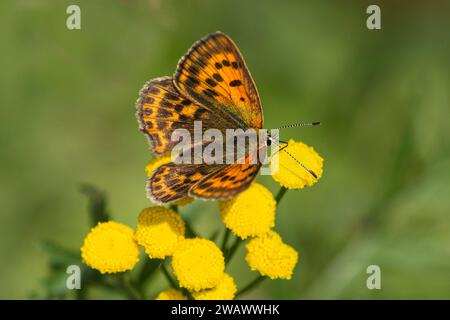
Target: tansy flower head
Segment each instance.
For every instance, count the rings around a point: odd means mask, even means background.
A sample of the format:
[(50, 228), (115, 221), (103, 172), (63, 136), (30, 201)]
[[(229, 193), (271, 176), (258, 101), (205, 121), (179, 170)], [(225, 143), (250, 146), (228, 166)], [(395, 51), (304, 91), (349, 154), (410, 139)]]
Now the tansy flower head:
[(222, 219), (227, 228), (231, 229), (236, 235), (244, 239), (250, 236), (255, 236), (266, 233), (274, 226), (275, 218), (275, 211), (276, 203), (271, 192), (261, 184), (253, 183), (249, 188), (235, 197), (229, 200), (219, 202), (219, 206)]
[(168, 152), (159, 157), (155, 157), (146, 164), (145, 170), (148, 177), (151, 177), (154, 171), (160, 166), (164, 164), (168, 163), (172, 161), (171, 154), (172, 153)]
[(196, 300), (232, 300), (236, 294), (237, 288), (234, 279), (229, 275), (225, 273), (220, 281), (214, 288), (202, 290), (197, 292), (193, 292), (192, 295)]
[[(272, 174), (273, 179), (281, 185), (289, 189), (300, 189), (304, 187), (313, 185), (322, 176), (323, 168), (323, 158), (311, 147), (301, 142), (296, 142), (292, 139), (288, 141), (288, 145), (284, 150), (277, 153), (271, 161), (271, 170), (276, 173)], [(317, 175), (317, 179), (310, 173), (299, 165), (295, 159), (299, 161), (312, 171)], [(278, 161), (278, 171), (275, 167)]]
[(139, 216), (138, 223), (135, 235), (135, 239), (140, 245), (144, 246), (146, 252), (150, 258), (157, 258), (162, 259), (173, 254), (174, 249), (178, 242), (184, 239), (185, 227), (184, 223), (179, 214), (169, 209), (162, 207), (151, 207), (143, 210)]
[(198, 291), (204, 289), (208, 289), (217, 286), (223, 277), (225, 265), (224, 264), (224, 257), (221, 251), (214, 242), (206, 239), (195, 238), (193, 239), (186, 239), (180, 242), (173, 254), (172, 261), (172, 267), (181, 287), (187, 288), (192, 291)]
[(247, 251), (246, 259), (251, 269), (259, 271), (261, 275), (270, 277), (272, 279), (280, 278), (283, 279), (290, 279), (294, 268), (298, 259), (298, 253), (291, 247), (283, 243), (281, 238), (275, 231), (270, 231), (264, 235), (254, 238), (246, 245)]
[(130, 227), (120, 223), (109, 221), (110, 222), (98, 223), (89, 233), (84, 240), (83, 246), (81, 248), (81, 254), (84, 263), (93, 268), (98, 270), (102, 273), (113, 273), (126, 271), (132, 269), (138, 261), (139, 248), (133, 237), (134, 233)]
[[(164, 164), (168, 163), (172, 161), (171, 154), (172, 153), (168, 152), (164, 154), (161, 157), (157, 158), (156, 157), (149, 161), (145, 168), (146, 173), (149, 178), (152, 177), (154, 171), (160, 166)], [(177, 205), (182, 206), (190, 203), (194, 200), (193, 199), (192, 197), (187, 197), (174, 202), (172, 204)]]
[(157, 300), (187, 300), (187, 298), (178, 290), (171, 288), (166, 290), (165, 290), (158, 294), (158, 296), (154, 299)]

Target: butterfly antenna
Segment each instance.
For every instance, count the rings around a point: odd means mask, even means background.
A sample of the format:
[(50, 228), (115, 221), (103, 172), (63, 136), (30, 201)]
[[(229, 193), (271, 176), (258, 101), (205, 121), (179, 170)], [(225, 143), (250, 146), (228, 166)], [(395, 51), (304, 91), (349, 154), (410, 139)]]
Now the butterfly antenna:
[(286, 152), (289, 156), (301, 166), (307, 171), (316, 179), (318, 179), (317, 175), (310, 169), (298, 160), (291, 154), (287, 151), (283, 149), (282, 151)]
[(311, 122), (307, 123), (298, 123), (286, 125), (281, 126), (275, 129), (281, 129), (297, 127), (310, 126), (316, 126), (321, 125), (321, 122)]

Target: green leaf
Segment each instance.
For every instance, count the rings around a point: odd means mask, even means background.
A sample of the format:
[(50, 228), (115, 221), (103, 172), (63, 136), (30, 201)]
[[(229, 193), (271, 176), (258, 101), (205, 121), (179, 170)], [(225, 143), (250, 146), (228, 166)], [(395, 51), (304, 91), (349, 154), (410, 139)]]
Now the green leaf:
[(107, 208), (106, 197), (104, 193), (94, 186), (89, 184), (82, 184), (80, 188), (80, 192), (87, 196), (89, 203), (89, 212), (91, 220), (91, 225), (94, 226), (98, 224), (98, 222), (105, 222), (109, 220), (109, 216)]
[(57, 268), (58, 266), (66, 268), (68, 266), (72, 264), (80, 264), (80, 256), (79, 252), (69, 250), (51, 241), (44, 240), (40, 242), (40, 248), (49, 256), (51, 265)]

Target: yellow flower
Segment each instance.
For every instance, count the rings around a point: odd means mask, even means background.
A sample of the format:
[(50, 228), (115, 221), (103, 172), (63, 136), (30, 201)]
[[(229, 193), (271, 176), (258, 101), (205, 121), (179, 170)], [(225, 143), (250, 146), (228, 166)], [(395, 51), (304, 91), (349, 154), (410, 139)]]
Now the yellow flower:
[(249, 188), (235, 197), (229, 200), (219, 202), (219, 206), (222, 219), (227, 228), (233, 231), (238, 236), (244, 239), (250, 236), (254, 237), (267, 232), (274, 226), (275, 220), (275, 211), (276, 203), (271, 192), (261, 184), (253, 183)]
[(102, 273), (113, 273), (126, 271), (132, 269), (139, 260), (139, 248), (133, 237), (134, 233), (130, 227), (120, 223), (109, 221), (110, 222), (98, 223), (89, 233), (85, 238), (81, 251), (83, 262), (92, 268), (99, 270)]
[(181, 287), (187, 288), (192, 291), (198, 291), (204, 289), (214, 288), (219, 283), (223, 276), (225, 266), (224, 261), (224, 257), (221, 251), (214, 242), (206, 239), (195, 238), (193, 239), (186, 239), (180, 242), (173, 254), (172, 261), (172, 267)]
[(237, 289), (234, 279), (229, 275), (225, 273), (222, 278), (218, 285), (211, 289), (207, 289), (191, 293), (196, 300), (232, 300), (235, 296)]
[(252, 270), (257, 270), (261, 275), (270, 277), (271, 279), (275, 279), (279, 278), (284, 279), (290, 279), (294, 268), (298, 259), (298, 253), (291, 247), (283, 243), (281, 238), (275, 231), (271, 231), (266, 234), (253, 239), (246, 245), (247, 251), (246, 260)]
[(187, 298), (178, 290), (171, 288), (170, 288), (159, 293), (155, 300), (187, 300)]
[(184, 223), (179, 214), (169, 209), (162, 207), (151, 207), (143, 210), (139, 216), (137, 228), (135, 234), (135, 238), (138, 243), (144, 247), (146, 252), (150, 258), (155, 258), (162, 259), (173, 254), (174, 249), (178, 242), (184, 239), (185, 227)]
[[(159, 157), (160, 158), (154, 158), (148, 162), (148, 163), (145, 168), (146, 173), (149, 178), (151, 178), (153, 174), (154, 171), (160, 166), (164, 164), (168, 163), (172, 161), (171, 154), (172, 153), (168, 152)], [(174, 202), (172, 203), (175, 205), (182, 206), (190, 203), (194, 200), (193, 199), (192, 197), (187, 197)]]
[[(271, 168), (274, 173), (272, 175), (273, 179), (281, 185), (289, 189), (300, 189), (306, 186), (310, 186), (317, 182), (322, 175), (323, 171), (323, 158), (311, 147), (301, 142), (296, 142), (291, 139), (285, 149), (275, 155), (271, 162)], [(317, 179), (300, 165), (295, 159), (296, 159), (312, 171), (317, 175)], [(275, 169), (278, 164), (278, 170)]]

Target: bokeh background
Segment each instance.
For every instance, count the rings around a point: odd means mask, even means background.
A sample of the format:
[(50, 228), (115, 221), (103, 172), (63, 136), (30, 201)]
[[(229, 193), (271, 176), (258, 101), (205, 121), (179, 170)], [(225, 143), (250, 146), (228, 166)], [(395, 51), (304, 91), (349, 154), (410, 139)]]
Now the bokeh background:
[[(322, 121), (322, 127), (284, 130), (281, 139), (295, 138), (313, 146), (325, 159), (325, 172), (319, 183), (308, 189), (288, 192), (277, 210), (276, 229), (301, 254), (292, 281), (267, 281), (244, 297), (267, 299), (348, 299), (450, 298), (450, 93), (450, 10), (449, 1), (241, 1), (174, 0), (104, 1), (9, 0), (0, 2), (0, 147), (0, 298), (64, 297), (64, 273), (51, 277), (47, 241), (77, 252), (89, 227), (86, 197), (79, 192), (80, 183), (89, 182), (103, 190), (108, 198), (108, 208), (115, 220), (135, 226), (140, 209), (150, 205), (144, 193), (145, 165), (151, 156), (146, 140), (138, 130), (134, 105), (138, 91), (147, 79), (173, 73), (178, 60), (192, 43), (208, 33), (220, 30), (230, 35), (239, 46), (256, 81), (264, 108), (266, 128), (302, 121)], [(182, 213), (205, 236), (222, 226), (215, 203), (197, 201), (182, 209)], [(244, 251), (241, 247), (229, 271), (243, 285), (255, 276), (244, 262)], [(372, 264), (380, 265), (382, 274), (382, 290), (366, 289), (366, 267)], [(382, 30), (366, 29), (366, 8), (370, 3), (381, 6)], [(66, 30), (66, 7), (77, 3), (81, 8), (81, 30)], [(168, 285), (159, 274), (146, 284), (149, 297)], [(92, 290), (88, 298), (119, 298), (108, 292)], [(275, 194), (279, 187), (268, 177), (259, 177)], [(54, 296), (47, 295), (48, 286), (53, 286)]]

